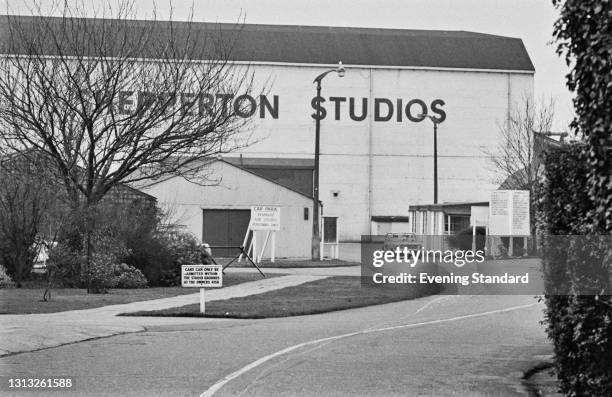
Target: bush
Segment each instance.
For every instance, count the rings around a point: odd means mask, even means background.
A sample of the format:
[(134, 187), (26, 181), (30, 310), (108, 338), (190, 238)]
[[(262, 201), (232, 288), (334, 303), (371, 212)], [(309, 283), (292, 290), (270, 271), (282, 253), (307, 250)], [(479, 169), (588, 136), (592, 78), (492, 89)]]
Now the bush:
[(89, 280), (85, 279), (82, 281), (86, 284), (88, 280), (91, 288), (92, 293), (105, 293), (111, 288), (124, 288), (129, 289), (140, 288), (144, 288), (148, 287), (148, 283), (141, 271), (124, 263), (118, 264), (112, 262), (115, 258), (113, 255), (96, 253), (92, 255), (89, 272)]
[(499, 244), (497, 248), (498, 248), (499, 256), (500, 258), (504, 259), (508, 258), (508, 248), (503, 243)]
[(121, 259), (129, 254), (129, 250), (125, 246), (124, 242), (113, 235), (112, 230), (105, 227), (100, 227), (91, 235), (91, 247), (92, 251), (89, 258), (89, 264), (85, 266), (85, 270), (82, 274), (81, 280), (81, 284), (88, 287), (91, 293), (106, 293), (108, 288), (114, 288), (117, 284), (117, 279), (115, 273), (115, 265), (120, 263)]
[[(78, 220), (86, 217), (77, 210), (72, 210), (72, 221), (63, 227), (57, 237), (60, 243), (50, 252), (50, 261), (58, 280), (66, 287), (89, 287), (93, 293), (103, 293), (109, 288), (140, 288), (149, 285), (159, 285), (170, 286), (179, 285), (181, 265), (198, 264), (199, 250), (197, 239), (193, 235), (172, 231), (160, 231), (160, 210), (148, 202), (136, 201), (128, 204), (115, 205), (101, 204), (91, 209), (94, 230), (91, 234), (90, 243), (91, 255), (87, 265), (87, 242), (84, 225)], [(111, 274), (116, 271), (121, 262), (129, 266), (129, 271), (124, 269), (124, 274), (120, 276)]]
[(571, 396), (608, 396), (612, 387), (612, 302), (610, 295), (612, 256), (608, 236), (569, 236), (587, 234), (591, 230), (596, 204), (589, 193), (588, 184), (589, 165), (582, 145), (572, 145), (552, 150), (545, 157), (545, 180), (538, 188), (542, 195), (538, 204), (538, 230), (543, 236), (542, 243), (546, 309), (545, 316), (548, 335), (554, 343), (555, 364), (562, 391)]
[(115, 256), (103, 253), (95, 253), (91, 255), (89, 266), (83, 274), (81, 282), (84, 285), (89, 287), (92, 293), (107, 293), (108, 288), (114, 288), (117, 281), (113, 267), (113, 263), (115, 260)]
[(181, 284), (181, 265), (196, 265), (201, 263), (200, 256), (201, 254), (199, 245), (196, 239), (193, 235), (179, 232), (171, 232), (166, 235), (164, 239), (170, 260), (165, 266), (161, 274), (160, 284), (166, 286), (176, 286)]
[(173, 261), (169, 251), (166, 246), (164, 236), (156, 235), (150, 235), (134, 240), (130, 240), (126, 243), (130, 250), (130, 254), (124, 258), (124, 262), (140, 270), (150, 282), (150, 285), (159, 285), (163, 270)]
[(0, 288), (12, 288), (16, 285), (12, 279), (8, 274), (5, 267), (1, 265), (0, 266)]
[(134, 289), (139, 288), (144, 288), (148, 287), (147, 280), (141, 271), (132, 266), (130, 266), (124, 263), (117, 265), (112, 265), (112, 269), (114, 276), (113, 282), (112, 283), (114, 288)]
[(155, 205), (146, 200), (136, 200), (130, 204), (106, 209), (104, 214), (105, 222), (110, 223), (115, 235), (123, 242), (128, 251), (127, 255), (120, 260), (140, 270), (153, 286), (158, 284), (164, 265), (172, 261), (165, 243), (164, 234), (160, 232), (160, 221), (163, 215)]
[(60, 282), (63, 287), (74, 288), (82, 286), (82, 271), (84, 259), (81, 255), (73, 251), (69, 245), (64, 243), (60, 243), (49, 250), (49, 259), (47, 262), (47, 267), (49, 272), (53, 272), (56, 279)]

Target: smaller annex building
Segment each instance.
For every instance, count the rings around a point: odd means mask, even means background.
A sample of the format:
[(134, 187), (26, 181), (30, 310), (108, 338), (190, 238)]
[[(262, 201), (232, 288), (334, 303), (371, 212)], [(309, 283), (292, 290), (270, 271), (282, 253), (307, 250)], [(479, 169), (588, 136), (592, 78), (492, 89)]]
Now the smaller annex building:
[[(139, 189), (157, 198), (172, 214), (176, 225), (214, 247), (225, 246), (241, 246), (244, 242), (250, 220), (251, 206), (256, 205), (280, 207), (280, 229), (276, 235), (275, 249), (278, 257), (295, 258), (305, 258), (310, 256), (311, 248), (313, 201), (311, 197), (300, 191), (265, 176), (219, 158), (207, 165), (206, 171), (209, 175), (222, 176), (219, 180), (213, 180), (207, 185), (194, 183), (180, 176), (174, 176), (157, 181), (153, 184)], [(213, 248), (213, 255), (219, 257), (236, 255), (236, 250)], [(271, 257), (270, 246), (263, 253), (264, 258)]]

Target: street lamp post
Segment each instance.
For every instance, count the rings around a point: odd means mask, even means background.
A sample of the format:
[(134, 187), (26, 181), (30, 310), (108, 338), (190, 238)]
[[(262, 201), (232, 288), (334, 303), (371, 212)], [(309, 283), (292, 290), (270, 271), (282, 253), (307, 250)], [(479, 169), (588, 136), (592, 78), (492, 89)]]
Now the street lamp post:
[[(321, 117), (320, 110), (320, 106), (317, 107), (315, 122), (315, 150), (314, 154), (315, 158), (313, 181), (313, 222), (312, 245), (311, 253), (312, 257), (312, 260), (320, 260), (321, 256), (321, 247), (319, 214), (319, 167), (320, 145), (320, 123)], [(316, 89), (317, 99), (321, 97), (321, 82), (324, 77), (330, 73), (335, 72), (342, 78), (345, 74), (345, 69), (340, 61), (337, 68), (331, 69), (324, 72), (317, 76), (313, 81), (316, 85)]]
[(439, 122), (436, 118), (430, 115), (422, 114), (418, 116), (430, 119), (432, 121), (434, 128), (434, 164), (433, 171), (434, 177), (433, 175), (434, 181), (434, 204), (438, 204), (438, 183), (437, 160), (437, 129)]

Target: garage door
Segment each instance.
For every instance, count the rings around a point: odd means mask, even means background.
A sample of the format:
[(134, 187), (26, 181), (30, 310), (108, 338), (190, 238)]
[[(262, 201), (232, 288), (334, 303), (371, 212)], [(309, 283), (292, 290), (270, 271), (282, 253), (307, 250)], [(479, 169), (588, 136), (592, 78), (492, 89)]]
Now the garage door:
[[(212, 246), (238, 246), (242, 245), (248, 226), (250, 218), (250, 210), (203, 209), (203, 241)], [(238, 252), (237, 250), (223, 249), (213, 249), (213, 257), (234, 257)]]

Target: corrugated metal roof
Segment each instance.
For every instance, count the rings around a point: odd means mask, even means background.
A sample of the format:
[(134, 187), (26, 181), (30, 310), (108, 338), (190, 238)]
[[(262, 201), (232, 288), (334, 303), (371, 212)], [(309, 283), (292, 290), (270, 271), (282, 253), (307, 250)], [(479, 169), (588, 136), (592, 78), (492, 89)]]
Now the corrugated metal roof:
[[(203, 33), (209, 37), (221, 37), (225, 43), (233, 43), (231, 59), (235, 61), (313, 64), (335, 64), (340, 60), (346, 65), (359, 65), (393, 67), (415, 67), (505, 70), (533, 72), (534, 68), (521, 39), (463, 31), (408, 30), (342, 27), (199, 23), (148, 21), (123, 21), (94, 19), (82, 21), (96, 25), (99, 32), (110, 32), (125, 31), (127, 36), (136, 42), (149, 32), (160, 40), (172, 33), (176, 38), (177, 47), (184, 43), (189, 34), (194, 37), (194, 32)], [(1, 16), (0, 21), (0, 43), (3, 52), (19, 53), (25, 51), (16, 43), (9, 43), (8, 16)], [(212, 59), (210, 50), (219, 49), (217, 40), (209, 40), (197, 48), (188, 50), (192, 59)], [(157, 57), (159, 47), (153, 39), (150, 44), (138, 48), (139, 55), (144, 58)], [(12, 18), (34, 32), (42, 20), (34, 17), (21, 16)], [(43, 21), (58, 24), (62, 19), (46, 17)], [(78, 21), (72, 25), (78, 30), (83, 25)], [(48, 55), (54, 55), (54, 49), (49, 44)]]

